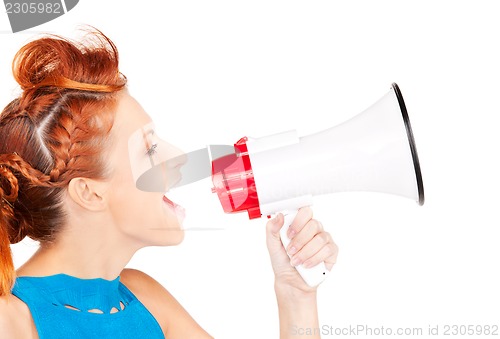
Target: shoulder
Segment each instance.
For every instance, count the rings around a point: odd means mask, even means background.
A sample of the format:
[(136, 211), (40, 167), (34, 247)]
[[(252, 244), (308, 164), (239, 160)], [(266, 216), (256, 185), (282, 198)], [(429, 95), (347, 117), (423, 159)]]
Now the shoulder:
[[(120, 275), (120, 281), (125, 285), (135, 294), (134, 289), (142, 289), (146, 287), (158, 289), (164, 289), (162, 285), (153, 278), (147, 274), (139, 270), (127, 268), (122, 271)], [(144, 292), (148, 292), (146, 289)]]
[(14, 295), (8, 295), (6, 296), (0, 296), (0, 327), (2, 335), (2, 338), (37, 338), (36, 331), (28, 306)]
[(124, 269), (120, 275), (120, 281), (144, 304), (148, 309), (150, 308), (153, 310), (162, 309), (170, 306), (175, 300), (173, 297), (160, 283), (150, 276), (143, 272), (135, 269)]
[(145, 273), (134, 269), (124, 269), (120, 275), (120, 280), (141, 302), (152, 314), (161, 326), (166, 338), (176, 338), (180, 337), (199, 338), (213, 338), (206, 333), (172, 295), (172, 294), (153, 278)]

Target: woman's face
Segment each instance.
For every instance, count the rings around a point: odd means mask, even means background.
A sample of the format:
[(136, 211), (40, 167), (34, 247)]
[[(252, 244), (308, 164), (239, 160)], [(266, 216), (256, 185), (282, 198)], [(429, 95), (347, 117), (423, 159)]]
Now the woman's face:
[[(154, 131), (154, 126), (149, 116), (135, 99), (125, 92), (119, 95), (115, 121), (111, 133), (112, 141), (109, 164), (112, 169), (108, 194), (110, 210), (116, 225), (124, 235), (138, 241), (141, 246), (177, 245), (183, 240), (184, 234), (182, 227), (184, 212), (182, 208), (169, 200), (164, 194), (170, 186), (180, 179), (179, 169), (182, 164), (182, 152), (170, 144), (158, 138)], [(157, 178), (164, 181), (165, 188), (163, 192), (147, 192), (137, 188), (137, 181), (141, 171), (145, 172), (152, 167), (154, 158), (175, 159), (162, 163), (162, 176), (167, 178)]]

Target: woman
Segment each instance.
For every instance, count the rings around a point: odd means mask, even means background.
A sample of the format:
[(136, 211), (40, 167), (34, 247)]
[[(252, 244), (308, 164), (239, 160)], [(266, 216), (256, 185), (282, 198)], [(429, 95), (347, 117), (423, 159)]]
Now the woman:
[[(42, 37), (23, 46), (14, 58), (13, 73), (22, 90), (20, 96), (7, 105), (0, 115), (0, 330), (3, 338), (106, 338), (110, 337), (143, 338), (210, 338), (164, 287), (141, 271), (124, 268), (136, 251), (144, 246), (177, 245), (183, 240), (180, 214), (161, 193), (144, 192), (136, 188), (131, 161), (158, 151), (170, 152), (173, 158), (179, 151), (154, 137), (152, 132), (146, 141), (145, 151), (130, 151), (130, 137), (151, 124), (151, 119), (134, 98), (127, 92), (126, 79), (119, 71), (117, 49), (109, 39), (98, 31), (90, 31), (82, 41), (77, 42), (55, 36)], [(275, 276), (275, 288), (279, 309), (281, 339), (291, 337), (290, 328), (318, 328), (316, 289), (307, 287), (291, 264), (314, 265), (324, 260), (330, 270), (337, 257), (337, 247), (318, 221), (312, 219), (312, 209), (302, 208), (288, 231), (292, 240), (287, 250), (292, 256), (290, 260), (281, 243), (278, 232), (283, 223), (282, 214), (267, 223), (267, 243)], [(10, 246), (27, 236), (40, 242), (39, 250), (15, 273)]]

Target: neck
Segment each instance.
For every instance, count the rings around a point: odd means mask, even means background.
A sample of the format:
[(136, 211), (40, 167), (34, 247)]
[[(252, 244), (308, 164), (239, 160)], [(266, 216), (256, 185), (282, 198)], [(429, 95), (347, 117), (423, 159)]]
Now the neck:
[(59, 234), (54, 242), (41, 244), (39, 250), (17, 271), (18, 275), (33, 276), (44, 276), (63, 273), (83, 279), (100, 278), (111, 280), (119, 276), (134, 254), (141, 246), (117, 232), (114, 232), (114, 227), (110, 227), (110, 223), (98, 223), (94, 220), (83, 223), (77, 223), (67, 227)]

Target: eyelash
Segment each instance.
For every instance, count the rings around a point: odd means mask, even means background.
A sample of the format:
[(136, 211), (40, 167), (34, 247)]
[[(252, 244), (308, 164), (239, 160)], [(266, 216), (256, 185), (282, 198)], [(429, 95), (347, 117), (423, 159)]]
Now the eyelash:
[(151, 147), (147, 150), (146, 155), (151, 156), (155, 154), (157, 152), (156, 149), (159, 146), (157, 145), (159, 144), (155, 143), (151, 145)]

